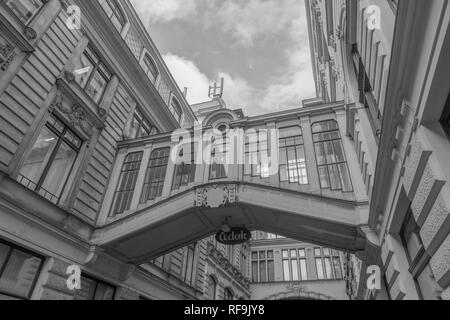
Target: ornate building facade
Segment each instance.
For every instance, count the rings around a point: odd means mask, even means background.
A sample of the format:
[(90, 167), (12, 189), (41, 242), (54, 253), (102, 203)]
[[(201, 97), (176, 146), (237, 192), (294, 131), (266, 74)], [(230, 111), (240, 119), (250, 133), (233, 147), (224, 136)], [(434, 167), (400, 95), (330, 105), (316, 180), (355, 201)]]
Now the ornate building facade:
[[(0, 299), (289, 299), (293, 298), (344, 299), (346, 291), (351, 299), (448, 299), (450, 283), (447, 163), (450, 154), (448, 96), (450, 84), (447, 73), (449, 10), (446, 0), (370, 1), (306, 1), (317, 97), (305, 101), (296, 109), (248, 118), (240, 109), (229, 109), (216, 91), (208, 102), (190, 107), (129, 1), (4, 0), (0, 2), (0, 270)], [(220, 230), (239, 227), (275, 233), (294, 239), (259, 240), (241, 245), (224, 246), (211, 237)], [(381, 287), (368, 291), (366, 267), (378, 264), (383, 270)], [(381, 28), (369, 31), (366, 13), (373, 4), (381, 11)], [(72, 288), (66, 284), (74, 267), (81, 270), (81, 287)], [(328, 284), (334, 288), (331, 293), (321, 289)], [(222, 161), (232, 153), (234, 162)], [(83, 19), (76, 19), (79, 8)]]

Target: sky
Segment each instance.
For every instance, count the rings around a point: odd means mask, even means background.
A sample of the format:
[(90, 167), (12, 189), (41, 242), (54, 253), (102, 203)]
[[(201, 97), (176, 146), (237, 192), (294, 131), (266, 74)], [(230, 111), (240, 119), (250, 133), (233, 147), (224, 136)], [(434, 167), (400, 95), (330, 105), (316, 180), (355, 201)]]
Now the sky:
[(181, 89), (188, 87), (187, 101), (192, 104), (208, 101), (208, 87), (215, 81), (219, 82), (222, 76), (225, 80), (223, 98), (230, 109), (242, 109), (247, 116), (251, 116), (300, 107), (302, 100), (315, 97), (315, 90), (312, 71), (304, 0), (131, 0), (174, 77)]

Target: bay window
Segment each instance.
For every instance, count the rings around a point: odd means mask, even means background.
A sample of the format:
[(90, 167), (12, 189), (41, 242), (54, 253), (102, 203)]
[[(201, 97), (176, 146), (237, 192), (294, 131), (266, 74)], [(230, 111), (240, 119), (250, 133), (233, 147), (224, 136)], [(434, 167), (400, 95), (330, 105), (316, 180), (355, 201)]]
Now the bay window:
[(81, 57), (79, 62), (75, 70), (75, 80), (94, 102), (98, 103), (102, 97), (107, 85), (109, 82), (112, 76), (110, 72), (106, 66), (90, 45), (85, 50)]
[(335, 279), (338, 280), (342, 279), (342, 272), (340, 256), (338, 251), (327, 248), (315, 248), (314, 250), (315, 262), (316, 266), (317, 278), (320, 280), (328, 279), (329, 280)]
[(0, 300), (17, 300), (30, 299), (44, 260), (43, 257), (38, 256), (24, 249), (0, 241)]
[(141, 198), (141, 203), (145, 203), (149, 200), (153, 200), (162, 195), (164, 184), (170, 152), (170, 148), (164, 148), (162, 149), (154, 150), (151, 154), (147, 171), (145, 181)]
[(306, 158), (302, 133), (301, 128), (297, 126), (293, 127), (280, 129), (279, 146), (279, 173), (281, 182), (297, 183), (301, 185), (308, 185), (308, 178), (306, 162)]
[(121, 214), (130, 209), (131, 203), (133, 197), (137, 179), (143, 155), (143, 152), (135, 152), (137, 153), (132, 153), (126, 156), (121, 172), (116, 192), (114, 198), (113, 206), (113, 210), (112, 214), (115, 215)]
[(256, 283), (261, 282), (261, 283), (268, 282), (275, 282), (274, 263), (274, 254), (273, 250), (267, 250), (269, 251), (263, 250), (265, 251), (252, 251), (252, 282)]
[(267, 132), (263, 130), (256, 132), (252, 134), (247, 134), (245, 142), (245, 156), (244, 175), (248, 175), (254, 177), (269, 178), (269, 163), (263, 161), (265, 156), (266, 160), (268, 157), (268, 139)]
[(321, 187), (323, 189), (340, 190), (344, 192), (349, 192), (353, 191), (350, 176), (348, 169), (340, 134), (338, 125), (336, 121), (332, 120), (314, 124), (312, 128), (314, 145)]
[(282, 251), (283, 277), (284, 281), (304, 281), (308, 280), (308, 276), (306, 258), (306, 254), (305, 249), (287, 249)]
[(21, 168), (18, 178), (19, 183), (38, 193), (51, 202), (58, 204), (67, 182), (71, 173), (82, 144), (82, 140), (71, 130), (66, 125), (52, 114), (41, 132), (27, 158)]
[(15, 15), (26, 25), (30, 22), (48, 0), (1, 0), (7, 3), (6, 4)]

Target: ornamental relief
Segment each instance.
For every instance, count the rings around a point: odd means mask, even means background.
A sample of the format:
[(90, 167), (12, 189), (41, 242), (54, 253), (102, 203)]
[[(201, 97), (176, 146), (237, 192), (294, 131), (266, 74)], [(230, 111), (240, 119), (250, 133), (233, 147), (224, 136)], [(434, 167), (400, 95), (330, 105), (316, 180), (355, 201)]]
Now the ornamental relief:
[(50, 111), (56, 109), (61, 112), (73, 127), (78, 129), (90, 138), (93, 135), (94, 131), (93, 129), (94, 127), (93, 123), (88, 119), (88, 116), (84, 110), (84, 108), (78, 105), (71, 103), (69, 100), (65, 99), (61, 93), (58, 93), (56, 98), (54, 102), (51, 106)]
[(236, 203), (237, 201), (237, 186), (233, 184), (234, 185), (215, 185), (197, 189), (196, 192), (195, 206), (198, 207), (214, 208), (218, 208), (226, 205)]
[(8, 42), (4, 38), (0, 36), (0, 70), (5, 71), (14, 60), (16, 54), (14, 51), (14, 46)]

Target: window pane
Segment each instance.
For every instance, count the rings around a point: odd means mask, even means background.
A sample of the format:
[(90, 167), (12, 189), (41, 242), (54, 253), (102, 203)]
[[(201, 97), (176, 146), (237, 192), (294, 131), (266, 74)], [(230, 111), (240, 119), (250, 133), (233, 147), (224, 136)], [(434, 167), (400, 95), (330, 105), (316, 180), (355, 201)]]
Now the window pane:
[(323, 248), (323, 255), (325, 256), (329, 256), (330, 254), (330, 249), (328, 248)]
[(324, 258), (325, 267), (326, 275), (327, 279), (333, 279), (332, 269), (331, 260), (330, 258)]
[(319, 248), (315, 248), (314, 251), (314, 255), (317, 256), (321, 256), (321, 249)]
[(297, 251), (298, 250), (294, 249), (289, 252), (291, 252), (290, 256), (292, 257), (290, 258), (296, 258), (297, 256)]
[(94, 300), (113, 300), (114, 296), (114, 288), (110, 286), (106, 285), (102, 283), (100, 283), (97, 285), (97, 289), (95, 293)]
[[(20, 174), (33, 183), (35, 188), (44, 170), (46, 165), (49, 160), (54, 149), (58, 141), (58, 137), (49, 130), (48, 128), (44, 127), (41, 133), (33, 147), (27, 159), (21, 169)], [(33, 187), (32, 185), (27, 187)]]
[(25, 298), (29, 298), (34, 281), (38, 274), (39, 268), (42, 260), (24, 252), (14, 249), (11, 254), (10, 258), (7, 262), (6, 267), (1, 275), (0, 282), (0, 290), (7, 293)]
[(315, 260), (316, 264), (317, 276), (319, 280), (323, 280), (324, 278), (324, 272), (322, 263), (322, 259), (320, 258), (316, 258)]
[(293, 281), (297, 281), (299, 280), (299, 276), (298, 263), (296, 259), (295, 260), (291, 260), (292, 272), (292, 279)]
[(86, 89), (87, 94), (95, 101), (93, 102), (99, 102), (100, 99), (105, 89), (107, 83), (107, 79), (106, 79), (97, 71), (96, 71), (87, 88)]
[(324, 145), (323, 143), (316, 143), (315, 146), (317, 160), (317, 164), (320, 165), (326, 164), (325, 156), (325, 152)]
[(290, 281), (290, 275), (289, 264), (289, 260), (283, 260), (283, 270), (284, 280), (286, 281)]
[(252, 281), (255, 283), (259, 282), (258, 277), (258, 263), (256, 262), (252, 262)]
[(300, 264), (301, 276), (301, 280), (305, 281), (308, 280), (307, 270), (306, 261), (305, 259), (300, 259)]
[(0, 270), (1, 270), (6, 262), (7, 257), (11, 249), (10, 247), (1, 243), (0, 244)]
[(274, 262), (273, 260), (269, 260), (268, 263), (268, 280), (269, 282), (273, 282), (275, 280), (274, 277)]
[(345, 160), (344, 153), (342, 148), (342, 144), (340, 140), (333, 142), (334, 152), (336, 162), (345, 162)]
[(333, 258), (334, 269), (336, 277), (336, 279), (342, 279), (342, 271), (341, 267), (340, 260), (339, 258)]
[(328, 167), (330, 179), (331, 187), (332, 190), (341, 190), (340, 171), (339, 173), (338, 165), (330, 165)]
[(289, 257), (288, 254), (288, 250), (283, 250), (282, 253), (282, 257), (284, 258), (288, 258)]
[(78, 72), (75, 72), (75, 81), (83, 88), (84, 88), (94, 68), (93, 64), (86, 54), (85, 52), (81, 57), (80, 60), (75, 69)]
[(342, 184), (342, 188), (344, 192), (348, 192), (353, 191), (353, 190), (351, 182), (350, 177), (346, 163), (344, 163), (339, 165), (339, 171), (341, 179)]
[(273, 251), (268, 251), (267, 254), (267, 258), (269, 259), (273, 259), (274, 255), (273, 257)]
[(305, 249), (299, 249), (299, 257), (305, 257)]
[(60, 146), (53, 160), (49, 170), (45, 179), (42, 185), (43, 188), (54, 195), (59, 198), (62, 192), (62, 189), (70, 174), (74, 163), (78, 153), (74, 150), (67, 144), (64, 141)]
[(75, 291), (74, 300), (92, 300), (94, 296), (96, 287), (96, 282), (93, 280), (82, 276), (81, 279), (81, 289)]
[(260, 264), (260, 269), (259, 267), (260, 273), (260, 282), (267, 282), (266, 267), (266, 263), (265, 261), (261, 261)]
[(330, 187), (329, 179), (328, 175), (328, 171), (326, 166), (322, 166), (318, 168), (320, 181), (321, 187), (322, 189), (326, 189)]
[(18, 18), (26, 25), (37, 12), (42, 5), (42, 1), (40, 0), (6, 0), (6, 3), (11, 9)]

